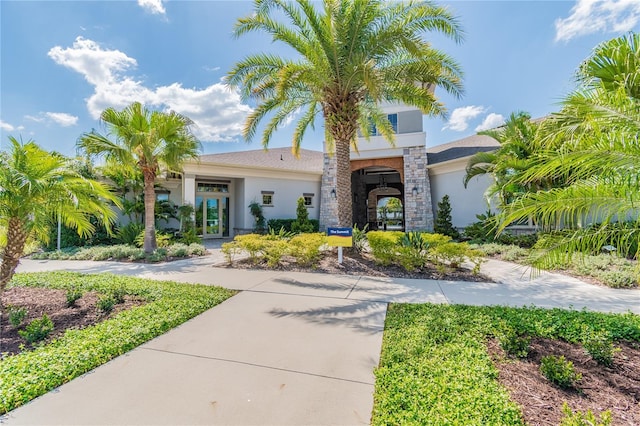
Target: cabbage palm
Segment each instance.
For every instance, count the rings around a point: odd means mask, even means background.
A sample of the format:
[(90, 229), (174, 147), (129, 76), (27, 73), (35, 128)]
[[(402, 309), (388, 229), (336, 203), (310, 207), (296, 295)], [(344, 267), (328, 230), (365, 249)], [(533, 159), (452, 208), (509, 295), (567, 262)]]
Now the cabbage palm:
[(89, 236), (95, 229), (89, 218), (95, 215), (108, 229), (117, 216), (108, 202), (118, 203), (117, 199), (104, 184), (82, 176), (70, 159), (43, 150), (33, 141), (22, 143), (10, 136), (10, 146), (8, 151), (0, 153), (0, 225), (6, 229), (6, 245), (2, 251), (2, 263), (0, 267), (0, 293), (4, 290), (13, 275), (22, 255), (27, 238), (31, 235), (37, 235), (44, 239), (48, 238), (48, 226), (57, 220), (61, 220), (65, 225), (76, 229), (81, 236)]
[(115, 164), (132, 169), (137, 169), (143, 174), (144, 190), (145, 224), (144, 249), (146, 253), (153, 252), (157, 247), (155, 235), (155, 219), (154, 212), (156, 199), (154, 185), (156, 177), (162, 168), (172, 171), (179, 172), (184, 161), (190, 158), (197, 158), (200, 148), (200, 143), (190, 131), (192, 120), (174, 112), (167, 113), (149, 110), (139, 103), (135, 102), (120, 112), (110, 107), (101, 113), (101, 121), (106, 125), (113, 140), (94, 131), (82, 135), (78, 142), (78, 147), (89, 155), (105, 156), (107, 164)]
[(548, 136), (544, 141), (547, 149), (539, 153), (532, 168), (521, 177), (522, 184), (546, 177), (565, 179), (565, 186), (524, 195), (506, 208), (501, 218), (503, 227), (517, 218), (534, 216), (543, 227), (560, 225), (572, 230), (566, 237), (552, 242), (551, 249), (541, 260), (541, 264), (578, 252), (597, 252), (606, 244), (616, 245), (623, 254), (637, 255), (629, 251), (640, 232), (639, 210), (640, 174), (640, 35), (631, 34), (602, 43), (596, 48), (591, 56), (579, 67), (577, 78), (580, 88), (565, 99), (562, 110), (551, 117), (545, 125)]
[(456, 96), (461, 95), (461, 70), (453, 59), (433, 47), (422, 38), (423, 32), (436, 31), (456, 41), (462, 40), (459, 24), (447, 9), (426, 1), (391, 2), (383, 0), (322, 0), (322, 10), (317, 10), (310, 0), (255, 0), (252, 15), (237, 20), (235, 35), (240, 36), (250, 32), (262, 32), (293, 49), (296, 55), (294, 59), (270, 54), (254, 54), (238, 62), (228, 74), (227, 81), (230, 86), (238, 88), (245, 99), (254, 99), (256, 107), (246, 120), (243, 135), (248, 141), (254, 137), (261, 122), (267, 120), (262, 135), (262, 144), (266, 149), (274, 132), (293, 118), (298, 118), (292, 137), (292, 151), (297, 154), (306, 131), (313, 126), (319, 114), (324, 119), (326, 150), (336, 156), (337, 174), (338, 226), (352, 226), (350, 150), (356, 148), (357, 129), (368, 138), (372, 123), (390, 142), (394, 140), (392, 126), (378, 105), (384, 102), (399, 102), (419, 108), (424, 114), (444, 116), (446, 108), (435, 98), (433, 89), (437, 86)]

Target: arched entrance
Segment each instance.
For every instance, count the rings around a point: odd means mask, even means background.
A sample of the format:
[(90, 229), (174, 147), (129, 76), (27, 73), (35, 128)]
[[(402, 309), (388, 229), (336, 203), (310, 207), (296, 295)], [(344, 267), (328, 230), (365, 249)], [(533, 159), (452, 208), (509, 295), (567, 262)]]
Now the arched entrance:
[[(395, 168), (382, 165), (369, 165), (352, 172), (353, 212), (353, 218), (355, 225), (362, 229), (366, 224), (370, 230), (383, 229), (385, 224), (389, 224), (389, 215), (386, 221), (380, 221), (381, 212), (378, 208), (379, 201), (386, 198), (398, 198), (403, 206), (404, 194), (404, 186), (401, 173)], [(394, 216), (394, 229), (404, 229), (404, 211), (402, 211), (399, 218), (397, 212)], [(355, 162), (352, 162), (353, 170)]]

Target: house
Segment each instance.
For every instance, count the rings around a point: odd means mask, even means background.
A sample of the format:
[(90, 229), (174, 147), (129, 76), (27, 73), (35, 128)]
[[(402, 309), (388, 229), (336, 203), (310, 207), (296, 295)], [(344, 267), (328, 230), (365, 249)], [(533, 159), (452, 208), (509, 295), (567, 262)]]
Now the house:
[[(443, 145), (426, 148), (427, 136), (423, 130), (422, 115), (418, 109), (396, 104), (387, 104), (383, 108), (396, 134), (395, 144), (391, 145), (374, 128), (370, 139), (358, 138), (358, 151), (352, 150), (351, 156), (353, 216), (354, 223), (360, 227), (367, 225), (374, 230), (378, 225), (378, 201), (386, 197), (399, 198), (403, 206), (403, 229), (408, 230), (432, 230), (437, 203), (446, 193), (451, 198), (453, 225), (462, 229), (476, 220), (475, 215), (487, 210), (484, 194), (490, 183), (489, 176), (474, 178), (465, 189), (462, 182), (468, 158), (476, 152), (494, 150), (499, 144), (488, 136), (473, 136)], [(164, 196), (178, 204), (190, 204), (195, 207), (196, 229), (205, 238), (231, 237), (254, 229), (254, 220), (247, 207), (254, 201), (260, 204), (267, 219), (295, 217), (297, 199), (303, 196), (309, 212), (309, 219), (319, 219), (321, 230), (337, 225), (336, 174), (336, 160), (330, 153), (301, 149), (299, 158), (294, 158), (289, 147), (272, 149), (202, 155), (199, 160), (186, 163), (180, 179), (167, 179), (158, 183), (170, 194)]]

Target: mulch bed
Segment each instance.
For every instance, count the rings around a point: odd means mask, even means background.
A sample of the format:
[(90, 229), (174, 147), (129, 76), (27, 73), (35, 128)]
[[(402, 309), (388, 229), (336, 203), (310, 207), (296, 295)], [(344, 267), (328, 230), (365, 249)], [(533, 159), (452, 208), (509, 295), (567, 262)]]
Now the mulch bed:
[(365, 254), (345, 250), (342, 265), (337, 262), (337, 252), (325, 252), (319, 263), (314, 267), (299, 266), (292, 258), (285, 257), (280, 265), (276, 267), (270, 267), (264, 262), (254, 264), (248, 259), (235, 261), (228, 267), (232, 268), (310, 272), (314, 272), (334, 274), (359, 275), (383, 277), (440, 280), (486, 282), (494, 282), (490, 278), (480, 274), (475, 275), (467, 269), (449, 269), (441, 273), (434, 268), (427, 267), (414, 271), (408, 271), (401, 267), (393, 265), (389, 266), (381, 266)]
[[(614, 362), (612, 367), (599, 366), (584, 350), (581, 346), (563, 341), (540, 338), (533, 338), (529, 355), (526, 359), (519, 360), (508, 358), (495, 340), (489, 340), (488, 345), (489, 352), (499, 371), (499, 380), (510, 392), (512, 399), (520, 405), (527, 425), (556, 426), (563, 420), (562, 406), (565, 401), (572, 410), (586, 413), (590, 408), (598, 417), (604, 410), (612, 410), (612, 425), (640, 425), (640, 346), (636, 343), (621, 342), (616, 345), (622, 350), (614, 356)], [(579, 390), (566, 390), (551, 384), (539, 371), (541, 358), (548, 355), (564, 355), (566, 359), (572, 361), (576, 370), (582, 374), (582, 378), (578, 385)]]
[[(66, 307), (66, 290), (25, 287), (16, 287), (6, 290), (2, 295), (2, 315), (0, 319), (0, 354), (16, 354), (31, 348), (18, 333), (18, 329), (23, 329), (26, 324), (35, 319), (40, 318), (45, 314), (51, 319), (54, 325), (54, 329), (45, 341), (45, 343), (63, 334), (65, 330), (73, 328), (84, 328), (97, 323), (111, 317), (119, 312), (144, 303), (143, 301), (129, 296), (125, 296), (125, 302), (114, 306), (113, 310), (108, 314), (100, 314), (96, 306), (98, 294), (94, 292), (87, 292), (76, 302), (74, 307)], [(9, 324), (7, 306), (24, 307), (28, 312), (21, 326), (16, 328)]]

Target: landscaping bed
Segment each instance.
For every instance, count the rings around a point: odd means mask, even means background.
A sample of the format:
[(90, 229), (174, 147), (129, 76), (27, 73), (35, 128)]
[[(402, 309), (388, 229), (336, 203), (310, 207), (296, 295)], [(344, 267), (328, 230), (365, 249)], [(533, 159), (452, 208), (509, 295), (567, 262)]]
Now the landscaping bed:
[[(14, 304), (18, 305), (18, 299), (35, 310), (44, 305), (58, 311), (50, 316), (55, 325), (57, 314), (71, 327), (65, 331), (59, 330), (58, 336), (32, 348), (28, 345), (18, 354), (4, 356), (0, 361), (0, 414), (11, 410), (89, 371), (192, 318), (232, 296), (236, 292), (218, 287), (151, 280), (108, 274), (87, 275), (66, 272), (16, 274), (11, 281), (8, 294), (12, 294)], [(59, 304), (61, 293), (66, 298), (68, 290), (79, 290), (85, 295), (76, 301), (81, 309), (86, 308), (85, 319), (71, 319), (64, 312), (66, 308)], [(101, 299), (114, 297), (122, 295), (124, 300), (120, 311), (100, 318), (94, 323), (96, 311), (91, 308), (93, 297), (99, 305)], [(52, 303), (43, 302), (43, 298), (52, 295), (57, 297)], [(27, 302), (29, 296), (36, 297)], [(116, 303), (113, 311), (118, 310)]]
[(383, 266), (378, 263), (369, 255), (365, 253), (361, 254), (350, 250), (345, 250), (342, 264), (338, 263), (336, 249), (323, 252), (316, 265), (306, 265), (297, 263), (294, 258), (284, 257), (278, 265), (270, 266), (263, 260), (256, 262), (249, 259), (238, 260), (226, 267), (235, 268), (291, 271), (329, 273), (334, 274), (361, 275), (377, 277), (386, 277), (441, 280), (487, 282), (494, 282), (491, 278), (479, 273), (475, 274), (467, 269), (451, 269), (439, 270), (434, 267), (427, 266), (413, 270), (408, 270), (396, 265)]
[[(0, 320), (0, 343), (1, 353), (0, 358), (22, 352), (23, 349), (27, 350), (31, 347), (19, 333), (23, 326), (45, 315), (49, 317), (53, 324), (53, 328), (49, 335), (43, 343), (47, 343), (63, 334), (68, 329), (80, 329), (90, 326), (114, 316), (120, 312), (145, 303), (143, 299), (132, 296), (125, 296), (125, 300), (121, 303), (114, 305), (112, 311), (104, 312), (98, 308), (99, 293), (92, 291), (84, 294), (72, 306), (68, 306), (65, 290), (57, 289), (30, 287), (12, 287), (2, 294), (4, 308)], [(9, 320), (9, 310), (24, 308), (25, 315), (21, 325), (17, 327), (11, 324)]]
[[(563, 405), (566, 401), (576, 417), (584, 416), (589, 409), (597, 416), (610, 409), (614, 425), (640, 425), (640, 349), (640, 317), (632, 314), (607, 314), (556, 309), (492, 307), (477, 307), (457, 305), (415, 305), (393, 304), (388, 309), (380, 365), (376, 372), (376, 385), (372, 425), (392, 424), (537, 425), (557, 425), (567, 416), (563, 412)], [(550, 382), (540, 371), (540, 361), (543, 356), (563, 354), (583, 376), (573, 387), (563, 388)], [(604, 333), (622, 351), (615, 353), (611, 368), (598, 364), (584, 350), (584, 340), (594, 333)], [(506, 330), (532, 338), (527, 357), (520, 359), (507, 357), (497, 343)]]

